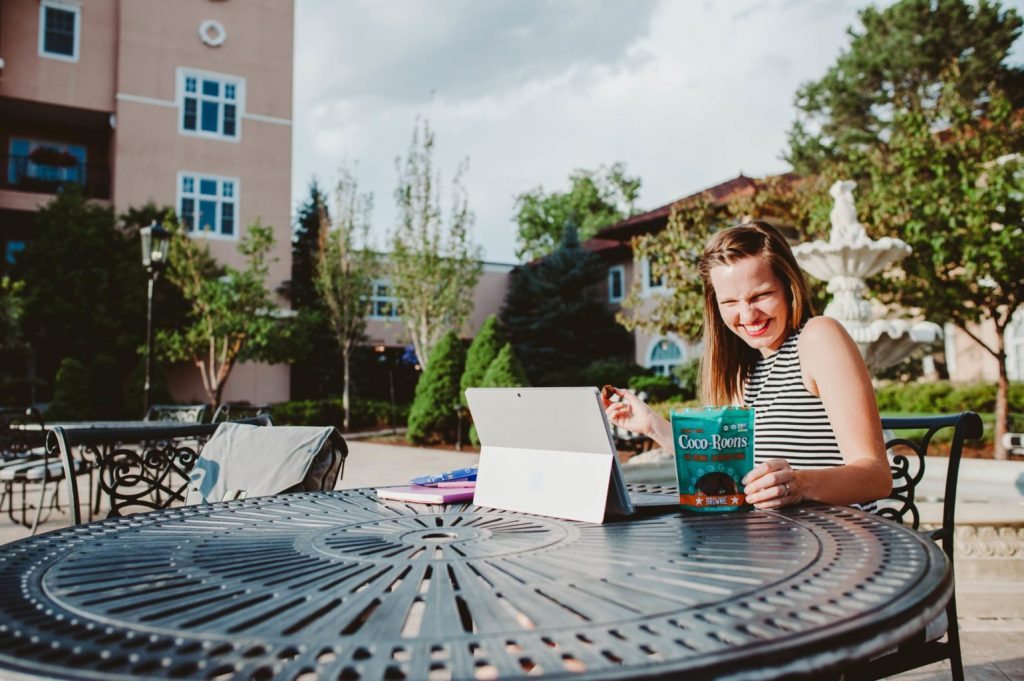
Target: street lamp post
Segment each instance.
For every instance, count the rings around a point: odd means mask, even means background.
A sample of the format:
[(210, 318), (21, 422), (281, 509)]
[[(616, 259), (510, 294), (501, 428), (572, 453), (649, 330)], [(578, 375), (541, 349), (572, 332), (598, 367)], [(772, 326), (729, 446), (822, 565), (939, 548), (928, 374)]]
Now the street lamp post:
[(388, 373), (391, 409), (390, 418), (391, 432), (395, 432), (396, 426), (394, 376), (393, 378), (394, 361), (388, 356), (384, 345), (376, 345), (373, 350), (378, 354), (378, 361), (385, 365)]
[(146, 362), (145, 367), (144, 400), (144, 407), (143, 414), (147, 413), (150, 406), (150, 398), (153, 346), (152, 324), (153, 312), (153, 300), (154, 284), (160, 273), (167, 266), (167, 257), (170, 240), (170, 233), (154, 221), (151, 225), (140, 229), (143, 265), (146, 269), (148, 281), (147, 290)]

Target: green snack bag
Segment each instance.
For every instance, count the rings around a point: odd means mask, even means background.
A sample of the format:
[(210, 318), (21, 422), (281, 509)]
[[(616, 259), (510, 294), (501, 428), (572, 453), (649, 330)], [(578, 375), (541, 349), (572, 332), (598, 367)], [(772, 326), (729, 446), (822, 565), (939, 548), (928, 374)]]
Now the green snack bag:
[(677, 476), (681, 506), (691, 510), (706, 512), (720, 512), (737, 510), (746, 505), (742, 479), (753, 467), (754, 451), (754, 409), (738, 407), (707, 407), (671, 412)]

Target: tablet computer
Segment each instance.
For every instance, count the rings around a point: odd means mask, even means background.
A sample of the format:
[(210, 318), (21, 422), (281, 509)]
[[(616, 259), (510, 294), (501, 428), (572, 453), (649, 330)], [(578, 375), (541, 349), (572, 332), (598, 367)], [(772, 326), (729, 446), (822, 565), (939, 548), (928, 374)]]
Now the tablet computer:
[(633, 498), (625, 487), (614, 442), (599, 391), (594, 387), (530, 388), (471, 388), (466, 391), (467, 402), (482, 445), (474, 504), (591, 522), (601, 522), (606, 515), (629, 515), (641, 508), (678, 508), (678, 495), (643, 493)]

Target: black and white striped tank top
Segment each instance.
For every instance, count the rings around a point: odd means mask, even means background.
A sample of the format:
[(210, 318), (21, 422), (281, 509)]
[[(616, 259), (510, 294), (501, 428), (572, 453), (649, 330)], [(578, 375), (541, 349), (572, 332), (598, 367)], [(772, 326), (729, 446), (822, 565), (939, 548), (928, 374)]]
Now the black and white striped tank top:
[(811, 469), (838, 466), (844, 463), (831, 425), (821, 399), (808, 391), (803, 384), (798, 349), (798, 339), (802, 328), (787, 339), (775, 354), (760, 359), (748, 379), (744, 391), (744, 405), (755, 409), (755, 464), (774, 458), (785, 458), (794, 469)]

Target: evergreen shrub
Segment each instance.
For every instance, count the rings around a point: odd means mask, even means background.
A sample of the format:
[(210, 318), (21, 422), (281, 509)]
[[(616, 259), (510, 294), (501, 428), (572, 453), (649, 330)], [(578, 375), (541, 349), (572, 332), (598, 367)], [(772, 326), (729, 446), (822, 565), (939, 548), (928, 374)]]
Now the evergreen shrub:
[(522, 365), (518, 360), (510, 343), (506, 343), (502, 348), (487, 370), (481, 383), (481, 387), (524, 387), (530, 385)]
[(680, 388), (669, 376), (655, 375), (641, 375), (632, 377), (627, 386), (636, 393), (647, 393), (646, 402), (655, 403), (683, 399), (684, 395)]
[(594, 386), (599, 388), (606, 384), (618, 387), (627, 387), (631, 379), (636, 376), (645, 374), (645, 369), (634, 363), (618, 357), (609, 357), (595, 360), (586, 366), (581, 373), (581, 385)]
[[(298, 400), (275, 404), (271, 407), (270, 412), (273, 424), (280, 425), (333, 426), (341, 430), (343, 413), (341, 397), (315, 400)], [(391, 427), (391, 401), (368, 399), (354, 399), (350, 404), (351, 430), (377, 430)], [(395, 404), (395, 424), (400, 425), (408, 418), (409, 405)]]
[[(140, 354), (137, 362), (128, 379), (128, 384), (122, 407), (122, 414), (131, 419), (141, 419), (145, 416), (144, 401), (145, 363), (144, 349)], [(162, 366), (155, 359), (151, 368), (150, 387), (150, 404), (169, 404), (175, 401), (170, 392)]]
[(92, 412), (94, 417), (105, 419), (116, 420), (122, 416), (122, 395), (121, 376), (114, 358), (108, 354), (99, 354), (93, 361), (90, 372), (91, 387), (90, 392), (93, 402)]
[[(506, 342), (488, 368), (481, 382), (481, 387), (520, 387), (530, 385), (525, 372), (510, 343)], [(469, 437), (470, 441), (475, 447), (480, 445), (479, 437), (474, 424), (470, 426)]]
[(696, 399), (699, 393), (700, 387), (700, 366), (701, 362), (699, 358), (695, 358), (674, 367), (672, 373), (675, 378), (684, 399)]
[[(924, 383), (890, 384), (879, 387), (876, 392), (879, 408), (882, 413), (893, 412), (917, 413), (924, 414), (953, 413), (967, 410), (983, 413), (991, 412), (995, 410), (996, 388), (995, 383), (984, 383), (954, 384), (947, 381)], [(1009, 409), (1011, 413), (1024, 412), (1024, 382), (1011, 382), (1009, 392)]]
[(80, 420), (94, 417), (93, 404), (91, 393), (92, 383), (90, 373), (86, 365), (77, 359), (66, 357), (61, 361), (56, 375), (54, 387), (54, 397), (45, 414), (47, 421), (62, 420)]
[(467, 406), (465, 395), (465, 390), (470, 387), (480, 387), (488, 369), (506, 342), (505, 335), (499, 324), (497, 317), (492, 314), (486, 319), (479, 332), (473, 339), (466, 353), (465, 369), (461, 375), (459, 396), (460, 402), (463, 406)]
[(466, 350), (454, 331), (448, 331), (430, 353), (427, 366), (418, 381), (408, 420), (407, 440), (413, 444), (422, 444), (454, 441), (458, 423), (460, 380), (465, 366)]

